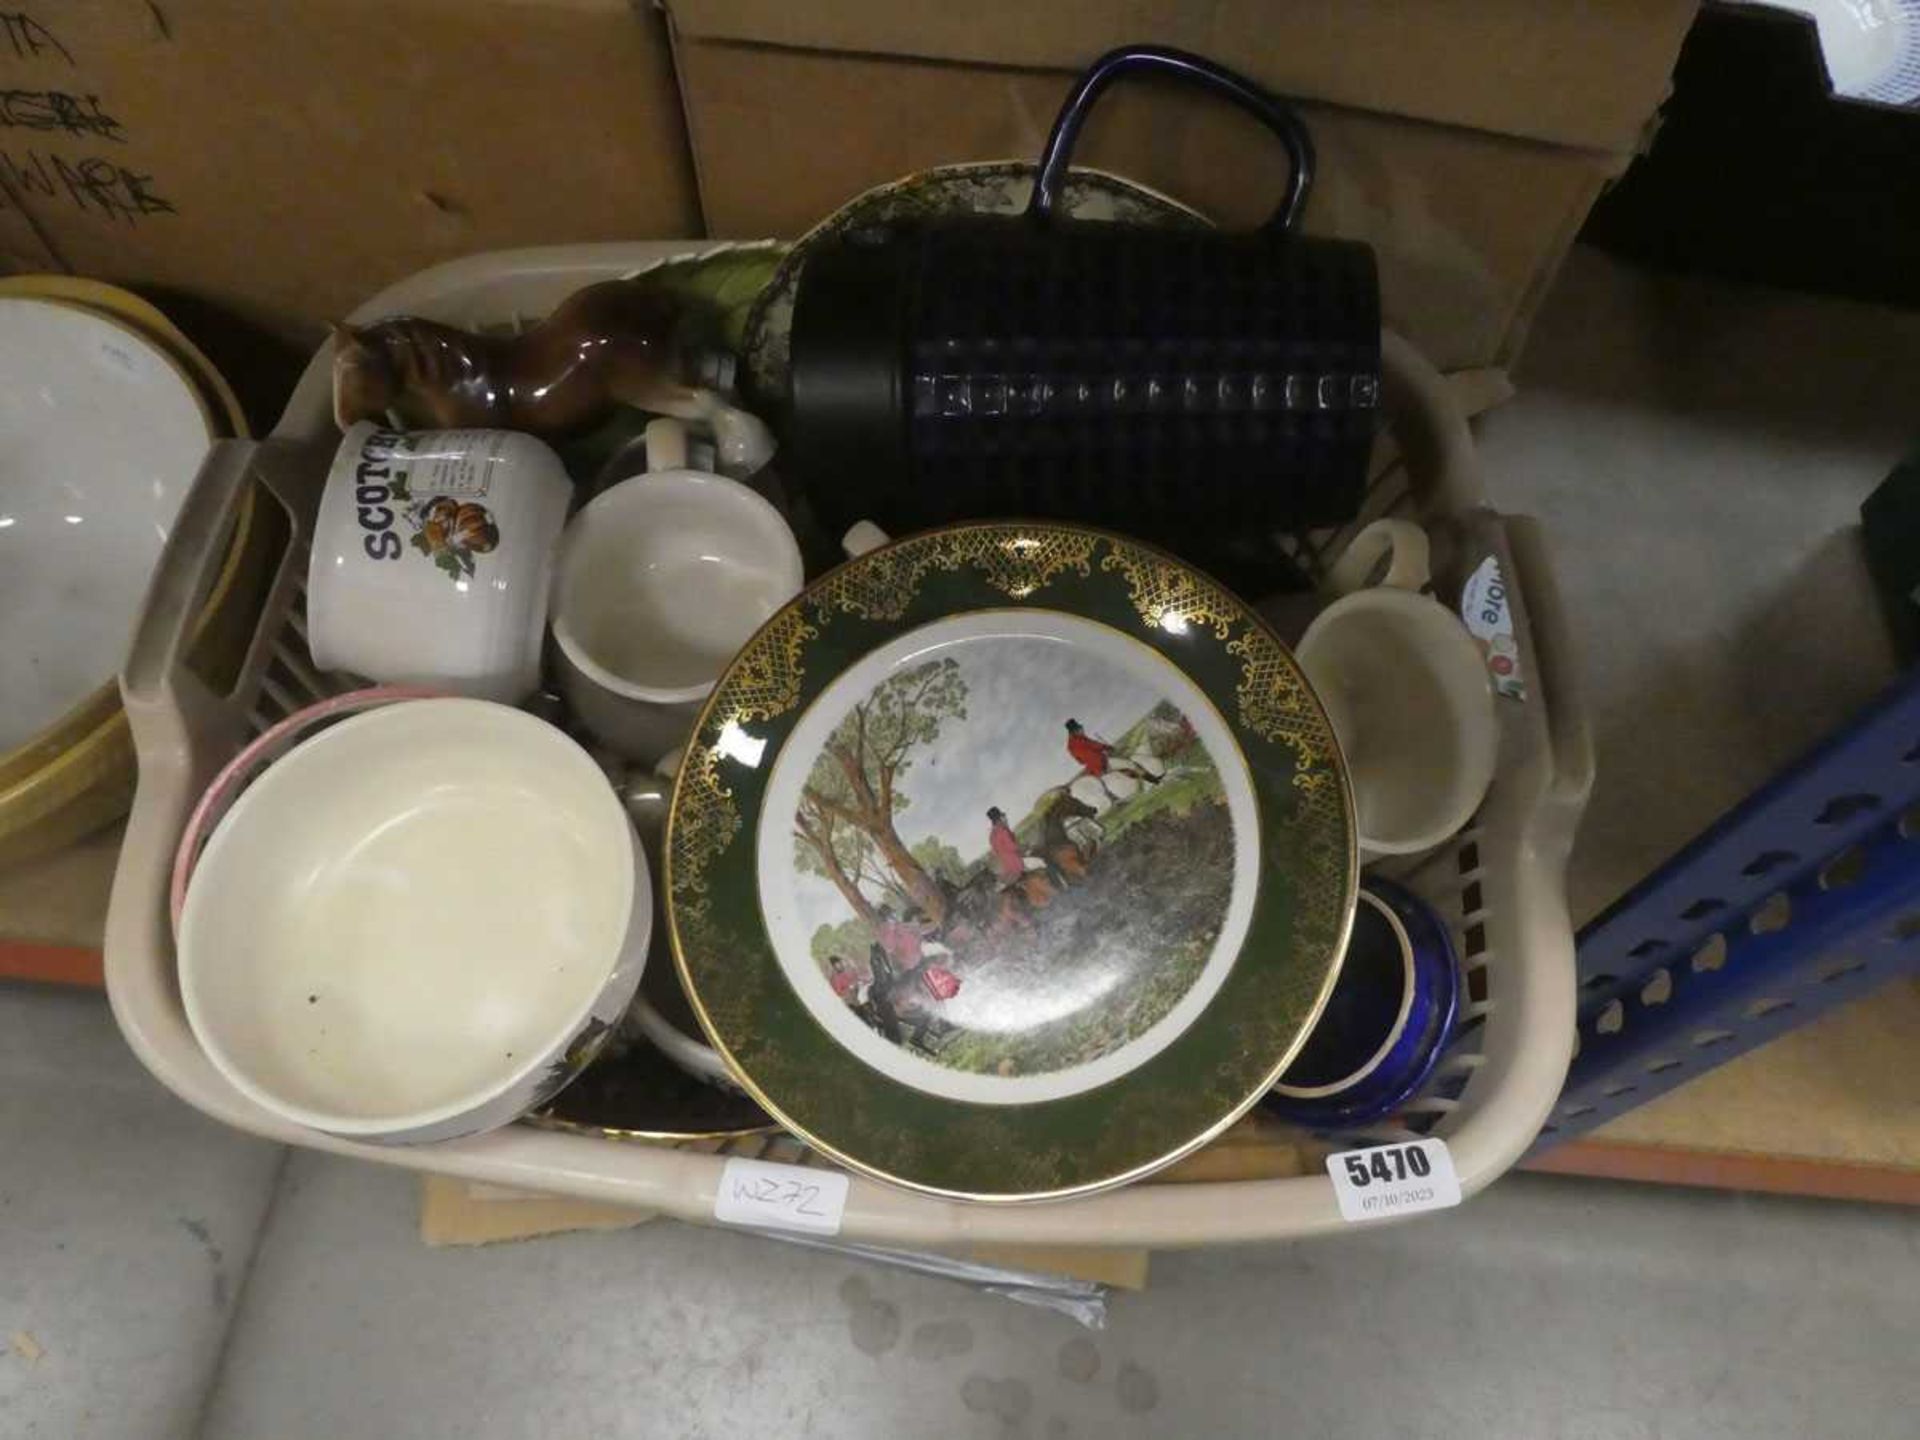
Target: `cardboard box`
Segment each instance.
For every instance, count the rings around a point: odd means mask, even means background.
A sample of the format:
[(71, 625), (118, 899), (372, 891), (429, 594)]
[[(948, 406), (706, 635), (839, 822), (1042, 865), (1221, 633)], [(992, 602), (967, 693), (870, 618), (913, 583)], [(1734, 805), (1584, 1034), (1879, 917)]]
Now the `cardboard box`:
[[(633, 1228), (654, 1219), (657, 1213), (466, 1182), (450, 1176), (431, 1174), (422, 1177), (420, 1230), (423, 1243), (435, 1248), (483, 1245), (578, 1231), (615, 1231)], [(1146, 1288), (1150, 1261), (1144, 1248), (1074, 1247), (975, 1244), (950, 1248), (946, 1252), (977, 1263), (1006, 1269), (1061, 1276), (1136, 1291)]]
[(15, 269), (65, 269), (141, 286), (182, 290), (310, 346), (322, 327), (394, 280), (455, 255), (519, 245), (698, 234), (697, 207), (664, 25), (658, 12), (622, 0), (280, 0), (268, 7), (242, 0), (31, 0), (0, 20), (0, 263)]
[[(1533, 0), (1225, 0), (1209, 6), (1173, 6), (1137, 0), (1072, 0), (1044, 8), (994, 0), (953, 7), (934, 0), (856, 0), (830, 7), (798, 7), (769, 0), (668, 0), (695, 164), (708, 233), (735, 237), (796, 234), (862, 190), (920, 168), (954, 161), (1036, 157), (1074, 73), (1111, 45), (1146, 39), (1196, 50), (1245, 71), (1278, 93), (1297, 97), (1319, 145), (1319, 179), (1307, 213), (1309, 230), (1369, 240), (1379, 252), (1388, 317), (1446, 369), (1512, 362), (1534, 309), (1599, 190), (1625, 167), (1662, 96), (1693, 9), (1692, 0), (1626, 0), (1604, 7), (1541, 6)], [(1171, 85), (1123, 83), (1101, 99), (1075, 158), (1163, 190), (1234, 226), (1255, 224), (1277, 199), (1287, 171), (1283, 152), (1258, 124), (1218, 99)]]

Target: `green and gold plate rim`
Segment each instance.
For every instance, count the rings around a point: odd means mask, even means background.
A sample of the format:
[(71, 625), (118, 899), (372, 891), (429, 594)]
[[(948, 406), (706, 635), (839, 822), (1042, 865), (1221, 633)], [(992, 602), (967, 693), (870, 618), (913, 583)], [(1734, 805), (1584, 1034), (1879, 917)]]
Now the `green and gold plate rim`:
[[(924, 1193), (990, 1203), (1065, 1198), (1121, 1185), (1176, 1161), (1230, 1126), (1273, 1085), (1303, 1043), (1332, 989), (1357, 900), (1358, 867), (1352, 790), (1326, 714), (1289, 650), (1249, 606), (1191, 566), (1154, 546), (1097, 528), (1055, 523), (974, 522), (895, 540), (824, 575), (767, 622), (735, 657), (703, 708), (678, 771), (668, 817), (663, 886), (674, 965), (703, 1030), (745, 1090), (784, 1128), (847, 1168)], [(1216, 994), (1175, 1039), (1118, 1078), (1072, 1095), (1017, 1104), (976, 1103), (937, 1095), (883, 1075), (841, 1045), (808, 1010), (782, 969), (758, 901), (757, 848), (761, 807), (781, 749), (814, 700), (863, 655), (924, 626), (977, 611), (1059, 611), (1115, 629), (1159, 654), (1218, 710), (1252, 780), (1261, 859), (1247, 932)]]
[(521, 1117), (521, 1122), (536, 1129), (617, 1141), (641, 1143), (670, 1148), (781, 1135), (781, 1127), (770, 1121), (760, 1124), (701, 1129), (636, 1128), (563, 1118), (543, 1109)]

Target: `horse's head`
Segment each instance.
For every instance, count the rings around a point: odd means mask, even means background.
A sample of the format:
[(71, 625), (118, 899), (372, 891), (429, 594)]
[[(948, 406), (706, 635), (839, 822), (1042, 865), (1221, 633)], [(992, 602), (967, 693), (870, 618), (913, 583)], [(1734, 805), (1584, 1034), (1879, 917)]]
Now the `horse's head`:
[(392, 350), (391, 326), (380, 325), (359, 329), (343, 324), (333, 326), (334, 351), (333, 372), (333, 404), (335, 423), (343, 430), (362, 420), (382, 421), (401, 395), (403, 375)]

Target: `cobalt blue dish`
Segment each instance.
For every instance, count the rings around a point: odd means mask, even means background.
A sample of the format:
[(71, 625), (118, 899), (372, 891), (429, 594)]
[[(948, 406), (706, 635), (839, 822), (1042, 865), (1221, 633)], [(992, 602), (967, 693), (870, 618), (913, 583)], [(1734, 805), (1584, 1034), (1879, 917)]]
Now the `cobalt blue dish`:
[(1412, 1098), (1427, 1081), (1454, 1027), (1459, 999), (1459, 967), (1447, 927), (1431, 907), (1403, 887), (1383, 878), (1363, 879), (1348, 949), (1325, 1009), (1298, 1056), (1265, 1099), (1270, 1111), (1315, 1130), (1347, 1129), (1381, 1120)]

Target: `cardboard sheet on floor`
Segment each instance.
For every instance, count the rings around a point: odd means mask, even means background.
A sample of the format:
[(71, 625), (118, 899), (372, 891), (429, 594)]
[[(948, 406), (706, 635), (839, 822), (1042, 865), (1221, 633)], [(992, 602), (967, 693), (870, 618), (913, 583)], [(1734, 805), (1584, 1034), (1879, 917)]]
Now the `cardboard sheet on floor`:
[[(608, 1231), (632, 1228), (656, 1218), (656, 1212), (475, 1184), (449, 1176), (424, 1175), (421, 1188), (421, 1237), (426, 1244), (437, 1247), (488, 1244), (574, 1231)], [(977, 1245), (966, 1248), (966, 1259), (1013, 1269), (1055, 1274), (1126, 1289), (1144, 1289), (1147, 1280), (1148, 1253), (1141, 1249), (1007, 1245)]]

